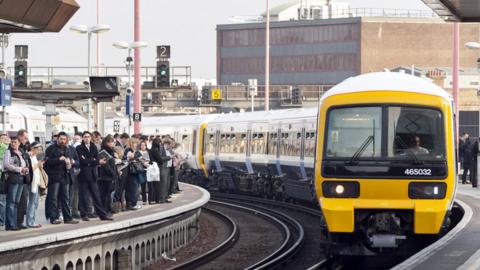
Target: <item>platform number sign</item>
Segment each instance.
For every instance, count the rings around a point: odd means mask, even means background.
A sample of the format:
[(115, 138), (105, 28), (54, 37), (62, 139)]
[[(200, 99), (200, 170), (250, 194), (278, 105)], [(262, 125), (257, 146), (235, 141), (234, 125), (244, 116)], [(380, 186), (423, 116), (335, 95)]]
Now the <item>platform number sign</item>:
[(170, 45), (159, 45), (161, 46), (157, 46), (157, 58), (162, 59), (169, 59), (171, 54), (170, 47)]
[(133, 116), (133, 121), (136, 122), (141, 122), (141, 113), (134, 113)]
[(113, 124), (113, 130), (115, 133), (120, 132), (120, 122), (121, 121), (115, 120)]

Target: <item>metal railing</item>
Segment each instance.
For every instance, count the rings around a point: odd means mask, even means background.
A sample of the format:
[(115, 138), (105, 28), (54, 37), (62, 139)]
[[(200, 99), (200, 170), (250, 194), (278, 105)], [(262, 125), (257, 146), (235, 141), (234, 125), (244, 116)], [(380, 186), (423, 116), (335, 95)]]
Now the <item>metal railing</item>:
[[(196, 103), (200, 105), (207, 105), (215, 103), (210, 97), (209, 103), (202, 103), (202, 91), (195, 89), (187, 89), (165, 90), (162, 89), (158, 90), (149, 90), (142, 92), (142, 106), (160, 106), (166, 102), (185, 102)], [(208, 86), (209, 90), (220, 89), (221, 93), (221, 102), (217, 105), (250, 102), (251, 98), (250, 93), (247, 86)], [(306, 85), (304, 86), (294, 86), (301, 90), (301, 97), (302, 102), (317, 102), (325, 92), (335, 85)], [(292, 93), (293, 87), (286, 85), (272, 85), (270, 88), (270, 100), (282, 104), (290, 104), (292, 101)], [(262, 85), (258, 87), (257, 95), (253, 98), (257, 102), (261, 102), (265, 100), (265, 87)], [(125, 102), (125, 93), (121, 93), (120, 97), (115, 102), (117, 106), (122, 106)]]
[(332, 17), (336, 18), (345, 17), (389, 17), (412, 18), (439, 18), (439, 16), (434, 12), (430, 10), (399, 9), (374, 8), (351, 8), (347, 9), (332, 9)]
[[(27, 68), (27, 79), (29, 86), (32, 81), (40, 81), (44, 84), (43, 88), (70, 88), (74, 89), (79, 88), (84, 88), (84, 81), (88, 80), (88, 68), (84, 66), (32, 66)], [(125, 87), (128, 81), (128, 74), (125, 66), (95, 66), (91, 68), (91, 74), (101, 76), (116, 76), (121, 78), (121, 86)], [(191, 86), (191, 66), (170, 66), (170, 81), (177, 80), (179, 86)], [(156, 71), (156, 66), (145, 66), (141, 68), (141, 82), (142, 86), (146, 82), (151, 82), (155, 83)], [(14, 73), (14, 67), (8, 67), (7, 70), (13, 79)], [(132, 76), (132, 84), (133, 82), (133, 74)]]

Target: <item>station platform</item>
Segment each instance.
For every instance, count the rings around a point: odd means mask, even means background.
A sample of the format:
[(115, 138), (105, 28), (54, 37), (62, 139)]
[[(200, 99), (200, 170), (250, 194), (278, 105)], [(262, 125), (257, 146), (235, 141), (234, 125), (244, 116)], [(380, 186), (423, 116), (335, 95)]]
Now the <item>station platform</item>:
[[(210, 197), (209, 193), (202, 188), (180, 182), (181, 193), (172, 196), (172, 203), (164, 204), (144, 205), (140, 210), (122, 212), (114, 215), (114, 221), (102, 221), (98, 219), (92, 219), (88, 222), (82, 221), (78, 224), (66, 224), (52, 225), (45, 219), (44, 204), (44, 198), (41, 199), (37, 213), (37, 222), (42, 224), (42, 228), (35, 228), (18, 231), (0, 231), (0, 269), (55, 269), (55, 264), (62, 269), (69, 269), (70, 265), (86, 264), (98, 261), (97, 265), (104, 269), (137, 269), (155, 261), (164, 252), (171, 254), (177, 249), (187, 244), (196, 234), (196, 223), (200, 214), (200, 208), (208, 202)], [(119, 251), (131, 251), (126, 257), (125, 268), (118, 264)], [(115, 253), (118, 258), (113, 258)]]
[(457, 226), (439, 240), (395, 267), (394, 270), (404, 269), (427, 270), (435, 270), (470, 269), (468, 270), (480, 269), (480, 189), (476, 188), (472, 188), (471, 184), (463, 184), (459, 183), (456, 196), (456, 201), (465, 211), (464, 216)]

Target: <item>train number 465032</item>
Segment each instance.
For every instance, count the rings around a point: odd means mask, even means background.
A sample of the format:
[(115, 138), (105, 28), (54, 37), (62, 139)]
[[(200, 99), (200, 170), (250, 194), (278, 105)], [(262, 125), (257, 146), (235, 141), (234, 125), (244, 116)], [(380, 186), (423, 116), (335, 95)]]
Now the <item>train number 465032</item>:
[(432, 174), (432, 173), (431, 169), (413, 169), (409, 168), (411, 169), (405, 169), (404, 174), (407, 175), (422, 175), (431, 176)]

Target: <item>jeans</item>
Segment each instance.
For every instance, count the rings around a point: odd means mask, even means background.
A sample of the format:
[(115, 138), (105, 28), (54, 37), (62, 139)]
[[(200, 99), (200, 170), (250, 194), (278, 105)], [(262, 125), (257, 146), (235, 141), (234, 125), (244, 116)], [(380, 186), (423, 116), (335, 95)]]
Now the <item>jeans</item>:
[(0, 194), (0, 226), (4, 226), (6, 222), (5, 218), (6, 210), (6, 199), (7, 195), (5, 194)]
[(131, 207), (133, 207), (137, 205), (138, 195), (138, 190), (139, 188), (136, 180), (134, 175), (129, 174), (129, 175), (127, 178), (127, 183), (126, 194), (125, 194), (128, 206)]
[(6, 229), (16, 229), (17, 227), (17, 217), (18, 205), (21, 199), (22, 194), (23, 190), (23, 183), (21, 184), (10, 184), (9, 182), (8, 187), (7, 201), (6, 210)]
[(35, 222), (36, 216), (36, 211), (38, 207), (39, 201), (39, 193), (38, 189), (37, 192), (33, 193), (29, 187), (28, 205), (27, 207), (26, 222), (26, 226), (28, 227), (32, 227), (37, 224)]
[(79, 215), (79, 211), (78, 207), (79, 201), (79, 193), (78, 180), (78, 176), (73, 176), (72, 179), (72, 183), (70, 186), (70, 191), (71, 205), (72, 215)]
[(46, 209), (47, 219), (50, 219), (51, 222), (59, 218), (59, 206), (61, 207), (64, 221), (69, 221), (73, 219), (71, 213), (69, 193), (69, 184), (65, 183), (55, 182), (49, 182), (48, 189), (46, 201)]

